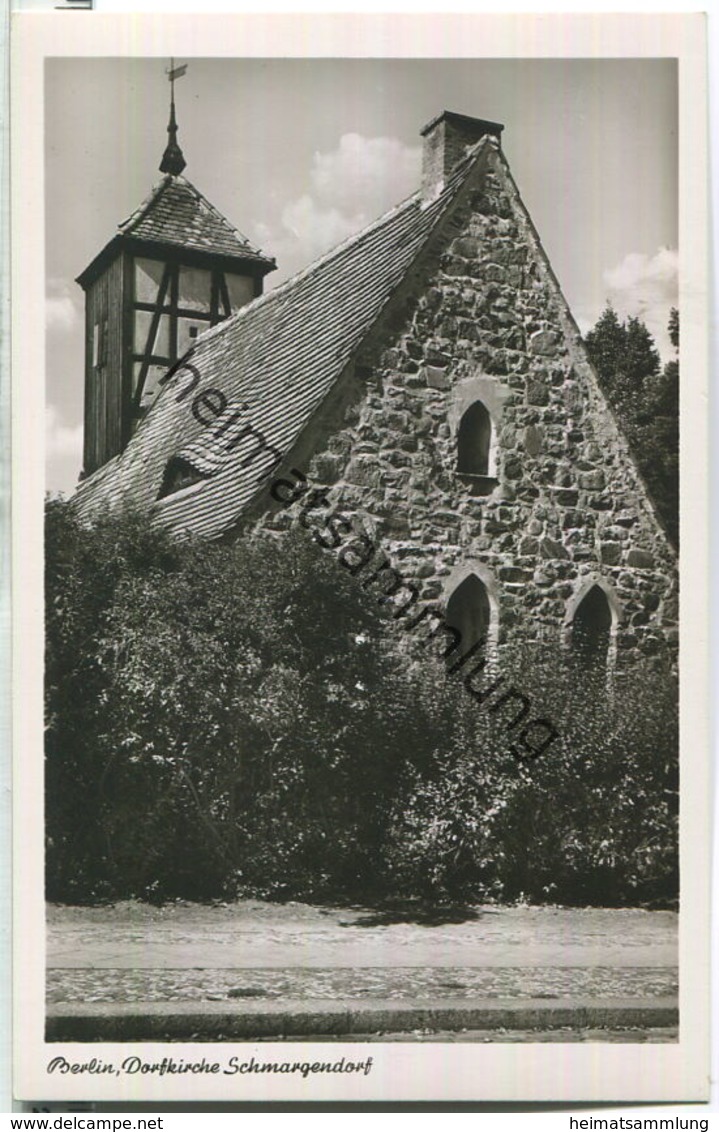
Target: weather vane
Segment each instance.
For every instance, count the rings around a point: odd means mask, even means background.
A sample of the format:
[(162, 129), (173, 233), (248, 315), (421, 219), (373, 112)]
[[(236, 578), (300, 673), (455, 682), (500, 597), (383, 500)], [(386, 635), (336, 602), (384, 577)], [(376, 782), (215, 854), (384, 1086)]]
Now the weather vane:
[(186, 73), (187, 63), (175, 68), (173, 57), (169, 70), (165, 70), (171, 85), (171, 95), (170, 118), (168, 128), (169, 140), (160, 165), (160, 171), (175, 176), (181, 174), (186, 165), (183, 155), (177, 140), (177, 125), (175, 113), (174, 90), (174, 80), (181, 77)]
[(188, 64), (181, 65), (175, 68), (174, 63), (174, 58), (172, 58), (170, 68), (165, 71), (171, 84), (172, 94), (171, 96), (174, 101), (174, 80), (181, 77), (186, 73)]

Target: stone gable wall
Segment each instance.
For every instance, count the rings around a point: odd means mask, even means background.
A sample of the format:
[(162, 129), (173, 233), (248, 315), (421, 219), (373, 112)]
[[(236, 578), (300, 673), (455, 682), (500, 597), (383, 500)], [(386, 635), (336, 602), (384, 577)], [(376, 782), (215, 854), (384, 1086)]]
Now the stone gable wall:
[[(334, 432), (304, 471), (314, 487), (327, 485), (332, 504), (367, 532), (406, 579), (417, 584), (423, 601), (443, 603), (461, 579), (474, 570), (485, 581), (496, 611), (499, 645), (513, 637), (559, 641), (581, 595), (597, 580), (612, 593), (617, 613), (616, 647), (619, 658), (658, 652), (661, 637), (676, 642), (678, 609), (675, 558), (655, 516), (615, 420), (598, 389), (572, 321), (502, 158), (495, 154), (481, 188), (455, 220), (437, 269), (418, 288), (405, 324), (376, 350), (363, 398), (346, 411), (344, 425)], [(479, 398), (493, 416), (495, 485), (457, 474), (457, 431), (462, 412)], [(286, 511), (266, 520), (269, 526), (280, 527), (291, 519)]]

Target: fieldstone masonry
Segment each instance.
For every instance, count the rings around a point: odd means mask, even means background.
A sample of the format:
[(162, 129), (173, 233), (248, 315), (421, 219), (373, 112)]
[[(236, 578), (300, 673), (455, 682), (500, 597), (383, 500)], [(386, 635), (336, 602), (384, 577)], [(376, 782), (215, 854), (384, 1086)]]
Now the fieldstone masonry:
[[(327, 486), (332, 502), (380, 545), (393, 565), (421, 590), (422, 601), (442, 604), (469, 573), (477, 573), (489, 593), (495, 639), (562, 640), (581, 599), (595, 583), (605, 591), (612, 611), (612, 651), (618, 663), (658, 652), (662, 641), (677, 642), (678, 599), (675, 555), (659, 524), (633, 460), (587, 361), (578, 332), (496, 143), (492, 140), (486, 177), (446, 226), (428, 274), (419, 267), (403, 318), (390, 334), (384, 331), (363, 356), (362, 395), (346, 407), (342, 424), (324, 435), (306, 472), (313, 486)], [(492, 429), (487, 476), (465, 475), (457, 471), (457, 432), (464, 411), (479, 399), (490, 413)], [(265, 516), (263, 524), (278, 529), (291, 520), (287, 512)]]

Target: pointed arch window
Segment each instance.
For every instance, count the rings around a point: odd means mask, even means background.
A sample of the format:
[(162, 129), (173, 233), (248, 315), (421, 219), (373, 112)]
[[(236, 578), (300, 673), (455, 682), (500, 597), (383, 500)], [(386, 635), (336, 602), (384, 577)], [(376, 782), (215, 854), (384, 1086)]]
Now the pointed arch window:
[(472, 495), (489, 495), (497, 485), (496, 470), (496, 431), (492, 417), (485, 404), (480, 400), (475, 400), (465, 411), (460, 420), (457, 433), (457, 472)]
[(461, 419), (458, 432), (458, 472), (465, 474), (483, 476), (490, 476), (490, 452), (492, 436), (492, 423), (490, 415), (484, 404), (478, 399), (466, 410)]
[(488, 593), (485, 584), (474, 574), (470, 574), (455, 589), (448, 600), (445, 619), (447, 624), (458, 631), (462, 638), (459, 648), (464, 654), (478, 642), (486, 642), (489, 636), (491, 611)]
[(606, 666), (610, 655), (613, 621), (612, 610), (607, 595), (601, 587), (595, 583), (583, 598), (577, 607), (572, 618), (570, 643), (577, 659), (583, 667)]

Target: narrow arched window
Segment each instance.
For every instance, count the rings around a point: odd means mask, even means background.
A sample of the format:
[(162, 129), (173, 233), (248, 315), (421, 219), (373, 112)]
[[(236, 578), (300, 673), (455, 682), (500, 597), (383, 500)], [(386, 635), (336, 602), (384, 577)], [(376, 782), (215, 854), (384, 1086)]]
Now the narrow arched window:
[(573, 617), (571, 629), (571, 642), (573, 651), (582, 665), (588, 667), (598, 665), (606, 665), (610, 646), (612, 625), (612, 614), (608, 598), (601, 586), (593, 585), (578, 606)]
[(448, 600), (445, 620), (449, 626), (457, 630), (461, 635), (462, 639), (455, 656), (465, 652), (478, 642), (487, 642), (490, 625), (490, 604), (486, 587), (475, 574), (470, 574), (454, 591)]
[(480, 476), (489, 476), (490, 450), (492, 434), (492, 422), (488, 411), (481, 401), (476, 401), (466, 411), (461, 419), (458, 432), (458, 461), (457, 468), (459, 473)]

